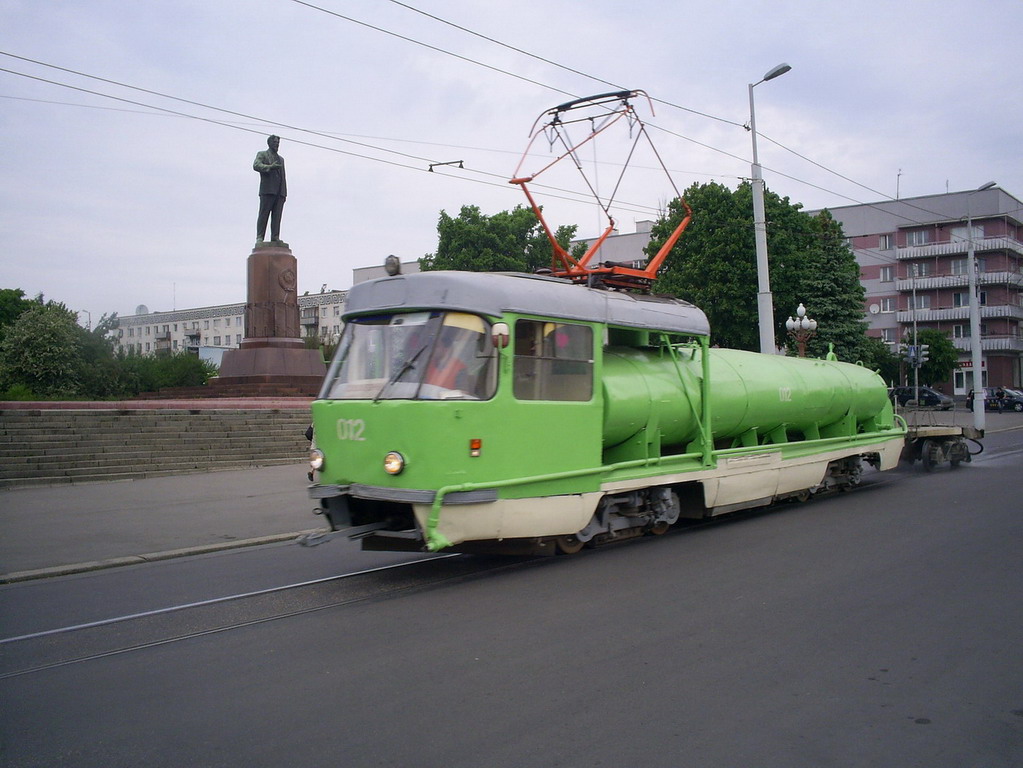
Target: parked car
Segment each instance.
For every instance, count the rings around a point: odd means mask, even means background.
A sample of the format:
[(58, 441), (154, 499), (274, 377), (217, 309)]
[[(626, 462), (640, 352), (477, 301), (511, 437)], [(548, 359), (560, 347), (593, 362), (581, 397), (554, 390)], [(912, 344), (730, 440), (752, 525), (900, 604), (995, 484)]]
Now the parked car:
[(904, 387), (894, 387), (889, 390), (889, 396), (892, 401), (900, 406), (904, 406), (910, 401), (918, 398), (918, 405), (939, 410), (951, 410), (954, 406), (954, 401), (951, 397), (926, 386), (920, 386), (918, 397), (916, 388), (906, 386)]
[[(985, 387), (985, 411), (1010, 410), (1023, 413), (1023, 391), (1006, 387)], [(973, 399), (972, 390), (967, 399), (967, 408), (973, 411)], [(998, 396), (999, 391), (1004, 391), (1004, 399)]]

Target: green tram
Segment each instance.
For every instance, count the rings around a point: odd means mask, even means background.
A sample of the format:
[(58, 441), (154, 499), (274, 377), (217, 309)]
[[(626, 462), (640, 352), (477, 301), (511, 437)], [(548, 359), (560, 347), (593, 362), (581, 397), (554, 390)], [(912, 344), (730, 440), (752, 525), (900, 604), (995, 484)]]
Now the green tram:
[(895, 416), (882, 378), (859, 365), (710, 348), (708, 319), (700, 309), (681, 300), (590, 288), (557, 277), (519, 274), (431, 272), (382, 278), (352, 287), (346, 308), (344, 333), (313, 409), (312, 496), (332, 528), (362, 539), (363, 549), (530, 553), (574, 552), (586, 544), (646, 533), (662, 533), (681, 518), (702, 518), (856, 485), (864, 461), (883, 471), (897, 466), (906, 433), (905, 423)]

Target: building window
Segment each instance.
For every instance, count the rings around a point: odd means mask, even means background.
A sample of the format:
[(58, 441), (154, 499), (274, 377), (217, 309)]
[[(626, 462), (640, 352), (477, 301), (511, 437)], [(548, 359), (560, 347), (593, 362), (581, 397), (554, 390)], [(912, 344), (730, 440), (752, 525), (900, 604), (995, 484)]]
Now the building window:
[[(953, 295), (953, 307), (962, 307), (970, 305), (968, 292), (955, 292)], [(986, 291), (980, 291), (979, 294), (981, 307), (987, 304), (987, 298)]]
[(882, 328), (881, 331), (881, 338), (883, 342), (888, 343), (895, 343), (897, 340), (897, 330), (893, 328)]
[(931, 230), (919, 230), (915, 231), (910, 231), (906, 233), (907, 241), (907, 246), (920, 246), (931, 242)]
[(219, 336), (214, 336), (213, 341), (214, 346), (220, 346), (221, 344), (221, 337)]
[(176, 350), (178, 349), (178, 340), (174, 339), (176, 340), (173, 340), (172, 345), (173, 349)]
[[(956, 259), (951, 262), (952, 275), (968, 275), (968, 259)], [(986, 272), (986, 258), (975, 258), (976, 267), (978, 272), (982, 273)]]
[(235, 338), (235, 342), (236, 344), (240, 344), (241, 340), (241, 334), (236, 334)]
[(880, 269), (880, 280), (883, 282), (892, 282), (894, 279), (894, 266), (882, 266)]
[(148, 342), (146, 343), (145, 344), (145, 351), (148, 352), (150, 351), (150, 343)]
[(910, 277), (925, 277), (931, 275), (933, 272), (933, 264), (930, 262), (917, 262), (909, 265), (909, 273)]
[(882, 250), (888, 250), (892, 249), (894, 244), (893, 239), (893, 235), (889, 234), (880, 234), (879, 237), (879, 243), (878, 248)]
[(335, 305), (334, 308), (334, 316), (336, 317), (340, 316), (340, 305)]
[(920, 294), (915, 297), (915, 303), (912, 296), (909, 297), (909, 309), (929, 309), (931, 306), (931, 296), (928, 294)]
[(896, 311), (896, 303), (894, 298), (881, 298), (880, 303), (881, 313), (892, 313)]
[(208, 330), (210, 326), (209, 325), (209, 320), (205, 320), (204, 323), (204, 330)]

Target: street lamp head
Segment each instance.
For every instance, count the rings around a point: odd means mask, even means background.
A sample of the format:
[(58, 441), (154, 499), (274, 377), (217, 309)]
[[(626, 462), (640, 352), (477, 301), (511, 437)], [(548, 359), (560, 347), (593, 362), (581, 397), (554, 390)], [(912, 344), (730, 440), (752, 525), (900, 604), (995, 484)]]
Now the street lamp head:
[(794, 318), (790, 316), (785, 322), (785, 326), (788, 331), (794, 331), (798, 326), (797, 322)]
[(791, 70), (791, 66), (786, 63), (782, 63), (773, 68), (764, 75), (762, 82), (771, 80), (784, 74)]
[(995, 181), (990, 181), (978, 187), (976, 191), (983, 191), (991, 188), (997, 185)]

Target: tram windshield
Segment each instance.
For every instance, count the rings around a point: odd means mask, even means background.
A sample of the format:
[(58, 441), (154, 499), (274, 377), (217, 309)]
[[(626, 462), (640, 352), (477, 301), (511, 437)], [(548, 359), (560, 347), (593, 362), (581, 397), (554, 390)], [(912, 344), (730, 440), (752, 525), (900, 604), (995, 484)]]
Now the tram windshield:
[(493, 397), (497, 381), (497, 360), (488, 322), (476, 315), (454, 312), (415, 312), (354, 318), (346, 324), (323, 397), (330, 399), (358, 399), (481, 400)]

